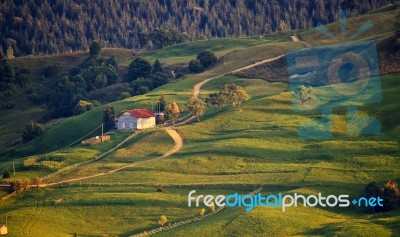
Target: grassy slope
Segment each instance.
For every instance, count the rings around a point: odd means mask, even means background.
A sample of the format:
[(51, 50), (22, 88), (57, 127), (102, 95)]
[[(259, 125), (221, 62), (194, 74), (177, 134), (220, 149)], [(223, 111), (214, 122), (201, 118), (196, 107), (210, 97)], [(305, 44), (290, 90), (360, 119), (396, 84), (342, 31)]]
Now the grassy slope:
[[(10, 225), (13, 236), (23, 236), (24, 227), (33, 211), (37, 200), (44, 200), (44, 209), (31, 229), (33, 235), (48, 236), (61, 236), (74, 233), (92, 235), (111, 234), (126, 235), (157, 226), (156, 221), (159, 215), (164, 214), (172, 221), (197, 214), (199, 210), (186, 208), (186, 196), (189, 190), (200, 188), (193, 185), (208, 185), (202, 192), (214, 194), (250, 190), (253, 184), (265, 184), (265, 193), (278, 192), (297, 192), (305, 194), (326, 193), (348, 193), (352, 195), (360, 195), (366, 183), (374, 180), (382, 183), (393, 178), (399, 180), (399, 136), (400, 130), (398, 121), (399, 105), (397, 99), (399, 74), (382, 77), (384, 100), (378, 104), (366, 106), (361, 108), (379, 118), (384, 128), (383, 134), (375, 136), (350, 136), (345, 134), (344, 113), (340, 109), (334, 119), (335, 136), (333, 140), (309, 142), (298, 139), (297, 134), (298, 126), (309, 119), (307, 115), (294, 112), (290, 105), (290, 95), (286, 84), (244, 79), (228, 76), (206, 84), (202, 93), (214, 92), (223, 82), (233, 81), (244, 86), (252, 97), (245, 105), (241, 113), (228, 108), (223, 111), (209, 110), (200, 122), (178, 128), (186, 143), (183, 150), (167, 159), (83, 182), (92, 184), (101, 183), (107, 184), (130, 183), (153, 185), (162, 184), (167, 187), (165, 193), (156, 193), (155, 188), (111, 187), (71, 187), (55, 188), (37, 191), (33, 190), (6, 203), (1, 209), (10, 216)], [(399, 211), (372, 216), (368, 215), (362, 210), (351, 208), (347, 210), (311, 208), (294, 208), (283, 214), (280, 210), (259, 208), (249, 213), (233, 207), (207, 220), (165, 232), (166, 236), (206, 235), (211, 236), (247, 236), (268, 233), (272, 235), (332, 235), (387, 236), (394, 233), (400, 222)], [(225, 61), (212, 70), (179, 82), (168, 84), (146, 95), (134, 97), (114, 104), (118, 111), (132, 107), (148, 107), (163, 93), (182, 104), (190, 96), (193, 84), (203, 78), (228, 72), (232, 69), (260, 59), (278, 55), (289, 48), (301, 46), (297, 44), (267, 42), (229, 52), (225, 57)], [(95, 110), (67, 120), (51, 129), (41, 138), (33, 141), (21, 150), (42, 152), (64, 146), (67, 142), (97, 126), (101, 118), (102, 108)], [(140, 146), (133, 150), (145, 149), (152, 153), (156, 147)], [(53, 199), (64, 198), (60, 205), (51, 204)], [(188, 187), (168, 188), (169, 184), (182, 184)], [(110, 157), (110, 163), (115, 162), (116, 154)], [(94, 166), (84, 172), (91, 172), (99, 167)], [(55, 140), (62, 133), (65, 140)], [(245, 184), (251, 187), (243, 188), (237, 184)], [(51, 141), (52, 146), (42, 147)], [(160, 137), (159, 145), (166, 138)], [(136, 158), (129, 155), (129, 161)], [(169, 56), (174, 59), (176, 53)], [(310, 113), (312, 117), (318, 113)], [(220, 186), (213, 188), (211, 184)]]
[[(267, 35), (264, 39), (248, 38), (233, 39), (231, 38), (189, 42), (146, 53), (144, 56), (148, 59), (152, 61), (158, 58), (163, 62), (168, 63), (186, 63), (191, 59), (195, 58), (196, 54), (201, 51), (207, 49), (215, 51), (218, 56), (222, 56), (223, 62), (215, 69), (192, 77), (184, 82), (180, 82), (178, 86), (175, 84), (167, 85), (156, 90), (152, 94), (165, 92), (167, 95), (172, 91), (177, 91), (181, 88), (187, 89), (193, 84), (195, 80), (225, 73), (229, 71), (269, 57), (276, 56), (291, 48), (303, 47), (300, 43), (295, 44), (292, 42), (275, 42), (278, 40), (287, 39), (291, 32), (284, 32), (273, 35)], [(396, 10), (389, 8), (384, 11), (349, 19), (347, 24), (349, 28), (346, 32), (350, 35), (367, 20), (371, 20), (373, 24), (372, 28), (361, 36), (368, 39), (381, 38), (385, 37), (393, 31)], [(67, 70), (73, 63), (78, 61), (85, 57), (88, 53), (74, 53), (63, 56), (46, 56), (37, 58), (27, 57), (19, 58), (15, 59), (15, 64), (23, 65), (35, 72), (46, 65), (50, 65), (54, 61), (58, 62), (58, 66), (68, 66), (63, 70)], [(116, 55), (119, 64), (123, 67), (127, 66), (133, 57), (131, 51), (123, 49), (105, 49), (102, 54), (105, 56)], [(327, 41), (325, 36), (314, 30), (301, 30), (302, 37), (313, 44), (319, 44), (336, 43), (340, 41)], [(326, 26), (335, 35), (340, 35), (340, 25), (336, 22)], [(12, 129), (16, 126), (22, 127), (24, 123), (30, 119), (7, 125), (7, 129)], [(61, 146), (63, 142), (55, 142), (53, 147), (48, 149), (54, 149)], [(150, 108), (153, 101), (146, 101), (147, 105), (139, 104), (137, 106), (144, 106)], [(81, 133), (76, 130), (70, 131), (77, 136), (85, 132), (81, 129)], [(90, 131), (88, 124), (84, 123), (82, 125)], [(71, 141), (68, 137), (63, 140), (67, 143)], [(53, 132), (49, 137), (54, 137)], [(14, 113), (12, 110), (7, 113)], [(34, 152), (41, 152), (39, 149)], [(18, 116), (23, 118), (28, 116)], [(42, 151), (47, 150), (43, 147)], [(83, 117), (79, 119), (86, 120)]]
[[(54, 188), (41, 191), (31, 191), (6, 204), (5, 208), (13, 221), (9, 223), (17, 230), (27, 222), (26, 218), (32, 213), (36, 200), (45, 200), (44, 210), (32, 228), (32, 233), (45, 235), (50, 232), (63, 233), (96, 234), (113, 234), (128, 235), (144, 229), (156, 227), (156, 217), (164, 213), (172, 221), (195, 215), (199, 210), (185, 207), (187, 192), (192, 189), (199, 189), (198, 185), (207, 185), (202, 193), (228, 193), (252, 189), (252, 184), (264, 184), (265, 193), (290, 192), (313, 194), (319, 192), (332, 194), (347, 193), (353, 196), (359, 196), (366, 182), (373, 180), (381, 182), (398, 177), (400, 151), (396, 142), (397, 136), (389, 129), (379, 136), (350, 136), (343, 133), (345, 127), (338, 123), (334, 140), (309, 142), (297, 139), (297, 126), (309, 118), (290, 110), (290, 100), (286, 85), (281, 83), (269, 83), (259, 80), (247, 80), (229, 76), (206, 85), (206, 91), (211, 92), (224, 82), (233, 81), (244, 86), (253, 98), (245, 103), (242, 113), (227, 108), (222, 112), (210, 110), (202, 122), (178, 128), (185, 140), (185, 145), (183, 150), (170, 158), (106, 176), (83, 181), (82, 184), (105, 185), (100, 188), (74, 187)], [(303, 208), (289, 209), (285, 214), (275, 208), (258, 208), (249, 213), (237, 208), (229, 209), (210, 219), (166, 232), (166, 236), (179, 236), (196, 235), (219, 236), (223, 235), (238, 236), (256, 235), (262, 232), (280, 236), (297, 235), (331, 234), (333, 232), (344, 235), (372, 235), (389, 236), (400, 222), (397, 212), (368, 216), (362, 209), (335, 209)], [(382, 114), (372, 112), (380, 119), (398, 104), (395, 96), (389, 92), (400, 89), (396, 82), (400, 75), (392, 75), (381, 78), (385, 99), (380, 105), (383, 109)], [(142, 154), (157, 152), (165, 139), (163, 137), (151, 144), (161, 144), (151, 147), (141, 141), (150, 140), (152, 135), (141, 137), (109, 158), (111, 163), (116, 163), (119, 156), (129, 150), (137, 150)], [(149, 188), (111, 187), (107, 184), (141, 184), (153, 186)], [(102, 226), (103, 222), (95, 217), (100, 215), (107, 217), (107, 222), (119, 227), (109, 231)], [(166, 194), (156, 193), (154, 187), (160, 183), (166, 187)], [(59, 198), (64, 200), (59, 206), (52, 204), (52, 200)], [(171, 184), (182, 184), (183, 188), (169, 188)], [(127, 155), (128, 161), (136, 160), (137, 156)], [(46, 233), (40, 227), (42, 222), (47, 224)], [(84, 172), (90, 172), (98, 169), (95, 165)], [(247, 184), (248, 188), (243, 189), (239, 184)], [(214, 183), (220, 188), (212, 188)], [(13, 232), (17, 236), (21, 235), (17, 232)], [(319, 151), (317, 156), (315, 149)]]
[[(215, 75), (219, 75), (240, 67), (259, 61), (263, 59), (279, 55), (291, 48), (301, 47), (301, 44), (281, 43), (275, 43), (271, 42), (269, 43), (254, 46), (247, 49), (237, 50), (225, 55), (221, 63), (211, 71), (196, 75), (186, 80), (168, 84), (157, 89), (145, 95), (137, 96), (121, 101), (112, 103), (118, 113), (125, 109), (136, 108), (149, 108), (156, 103), (160, 94), (165, 94), (169, 100), (174, 100), (183, 105), (190, 95), (192, 86), (200, 79)], [(30, 153), (42, 153), (63, 147), (81, 137), (101, 124), (102, 116), (102, 112), (105, 106), (100, 106), (84, 114), (66, 119), (60, 124), (48, 130), (45, 134), (18, 148), (17, 149), (20, 155), (24, 155)]]
[[(394, 26), (396, 19), (398, 16), (398, 8), (393, 9), (393, 7), (382, 8), (380, 11), (375, 11), (365, 15), (348, 19), (346, 24), (345, 41), (347, 43), (352, 36), (362, 25), (368, 21), (371, 21), (372, 25), (366, 32), (357, 37), (351, 40), (369, 39), (372, 40), (378, 40), (386, 37), (393, 34)], [(337, 39), (330, 39), (326, 36), (320, 33), (314, 29), (307, 30), (300, 33), (301, 37), (306, 41), (313, 45), (317, 45), (338, 44), (342, 43), (340, 23), (339, 22), (336, 22), (326, 25), (326, 27)]]
[(202, 40), (192, 42), (188, 42), (176, 45), (159, 50), (149, 52), (144, 54), (144, 55), (148, 60), (153, 61), (156, 59), (160, 59), (161, 61), (174, 64), (179, 63), (187, 64), (191, 59), (195, 58), (198, 53), (204, 50), (210, 50), (213, 52), (215, 52), (218, 57), (226, 54), (233, 51), (257, 45), (261, 43), (265, 43), (265, 40), (259, 40), (255, 38), (218, 38), (220, 39)]
[[(21, 94), (14, 101), (16, 105), (15, 107), (9, 110), (0, 110), (0, 128), (2, 132), (0, 134), (0, 149), (7, 147), (9, 143), (13, 142), (21, 138), (21, 134), (25, 124), (31, 121), (40, 121), (45, 111), (41, 106), (33, 105), (27, 100), (26, 95)], [(35, 57), (29, 56), (23, 57), (19, 57), (9, 61), (13, 66), (15, 73), (23, 69), (29, 69), (31, 72), (31, 80), (32, 85), (39, 85), (43, 86), (43, 83), (48, 84), (52, 78), (41, 80), (41, 74), (44, 69), (49, 66), (56, 66), (59, 70), (59, 75), (63, 75), (68, 73), (70, 69), (78, 65), (84, 58), (88, 56), (88, 53), (80, 52), (74, 53), (56, 55), (41, 56)], [(131, 62), (133, 55), (131, 51), (126, 49), (121, 49), (107, 48), (102, 50), (102, 57), (108, 57), (114, 54), (122, 70)]]

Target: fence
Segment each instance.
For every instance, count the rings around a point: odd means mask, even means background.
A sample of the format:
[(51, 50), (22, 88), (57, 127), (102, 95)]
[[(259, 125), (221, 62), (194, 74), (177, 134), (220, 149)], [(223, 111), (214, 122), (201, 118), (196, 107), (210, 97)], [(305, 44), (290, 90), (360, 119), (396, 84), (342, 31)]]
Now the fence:
[(1, 197), (1, 200), (4, 201), (5, 201), (10, 198), (17, 195), (17, 192), (15, 191), (5, 196)]
[[(213, 212), (211, 212), (207, 214), (202, 217), (197, 216), (188, 219), (173, 223), (163, 227), (154, 228), (154, 229), (130, 236), (133, 237), (141, 237), (148, 236), (154, 234), (171, 229), (184, 225), (189, 224), (193, 222), (200, 221), (206, 218), (214, 215), (218, 213), (227, 207), (228, 206), (224, 205), (220, 207), (219, 207)], [(248, 193), (248, 194), (253, 196), (253, 195), (258, 193), (262, 191), (262, 187), (259, 187), (259, 188), (253, 191)]]
[(103, 158), (113, 152), (120, 147), (125, 143), (138, 134), (140, 133), (138, 132), (136, 132), (125, 139), (116, 146), (115, 147), (100, 155), (90, 160), (85, 161), (71, 165), (65, 167), (60, 169), (41, 178), (43, 180), (49, 179), (50, 178), (65, 171), (81, 166), (97, 161)]

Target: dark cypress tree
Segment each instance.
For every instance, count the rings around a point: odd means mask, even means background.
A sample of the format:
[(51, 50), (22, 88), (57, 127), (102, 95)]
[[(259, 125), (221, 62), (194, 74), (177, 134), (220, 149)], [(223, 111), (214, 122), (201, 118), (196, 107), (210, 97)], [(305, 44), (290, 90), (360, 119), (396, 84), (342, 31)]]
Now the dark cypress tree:
[(107, 130), (111, 129), (115, 127), (115, 111), (113, 106), (109, 106), (104, 110), (103, 114), (103, 118), (104, 128)]

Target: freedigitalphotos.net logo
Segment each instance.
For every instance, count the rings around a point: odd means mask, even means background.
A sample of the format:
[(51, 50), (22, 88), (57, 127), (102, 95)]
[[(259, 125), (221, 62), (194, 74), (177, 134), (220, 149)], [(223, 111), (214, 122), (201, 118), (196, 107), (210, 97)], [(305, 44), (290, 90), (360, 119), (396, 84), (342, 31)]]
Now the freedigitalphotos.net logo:
[(297, 193), (284, 195), (281, 193), (263, 196), (261, 192), (254, 195), (246, 194), (245, 196), (238, 193), (231, 194), (227, 196), (223, 195), (203, 195), (203, 194), (195, 196), (197, 190), (191, 190), (188, 195), (188, 207), (196, 207), (205, 206), (210, 207), (214, 205), (220, 207), (224, 206), (233, 207), (245, 207), (247, 213), (258, 206), (263, 207), (280, 207), (283, 213), (287, 208), (300, 206), (307, 207), (315, 207), (317, 206), (325, 208), (332, 207), (338, 207), (345, 208), (351, 205), (361, 207), (368, 207), (383, 206), (383, 199), (380, 197), (369, 197), (371, 198), (362, 197), (351, 199), (349, 195), (345, 194), (337, 195), (331, 195), (325, 196), (320, 193), (317, 195), (310, 195), (306, 196)]
[[(321, 118), (310, 121), (302, 125), (299, 129), (299, 136), (303, 139), (327, 139), (332, 138), (332, 109), (340, 107), (347, 107), (347, 134), (378, 134), (381, 130), (381, 125), (379, 121), (373, 117), (358, 113), (358, 106), (378, 102), (382, 99), (377, 52), (375, 42), (370, 40), (359, 41), (351, 43), (345, 43), (346, 29), (346, 22), (348, 11), (339, 11), (342, 43), (338, 44), (320, 47), (315, 47), (292, 51), (287, 52), (286, 56), (290, 86), (292, 93), (292, 104), (294, 109), (299, 111), (316, 110), (321, 111)], [(371, 21), (366, 21), (349, 39), (354, 39), (369, 29), (372, 25)], [(326, 28), (320, 24), (316, 29), (333, 40), (337, 38)]]

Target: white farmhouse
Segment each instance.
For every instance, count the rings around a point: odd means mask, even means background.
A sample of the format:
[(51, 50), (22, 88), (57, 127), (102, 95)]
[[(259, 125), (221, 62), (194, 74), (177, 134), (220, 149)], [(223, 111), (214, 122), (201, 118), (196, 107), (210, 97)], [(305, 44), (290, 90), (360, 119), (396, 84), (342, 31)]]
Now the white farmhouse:
[(120, 130), (131, 130), (142, 129), (151, 128), (155, 126), (156, 122), (155, 114), (154, 114), (150, 111), (146, 109), (136, 109), (132, 110), (127, 110), (121, 114), (118, 118), (117, 123), (117, 129)]

